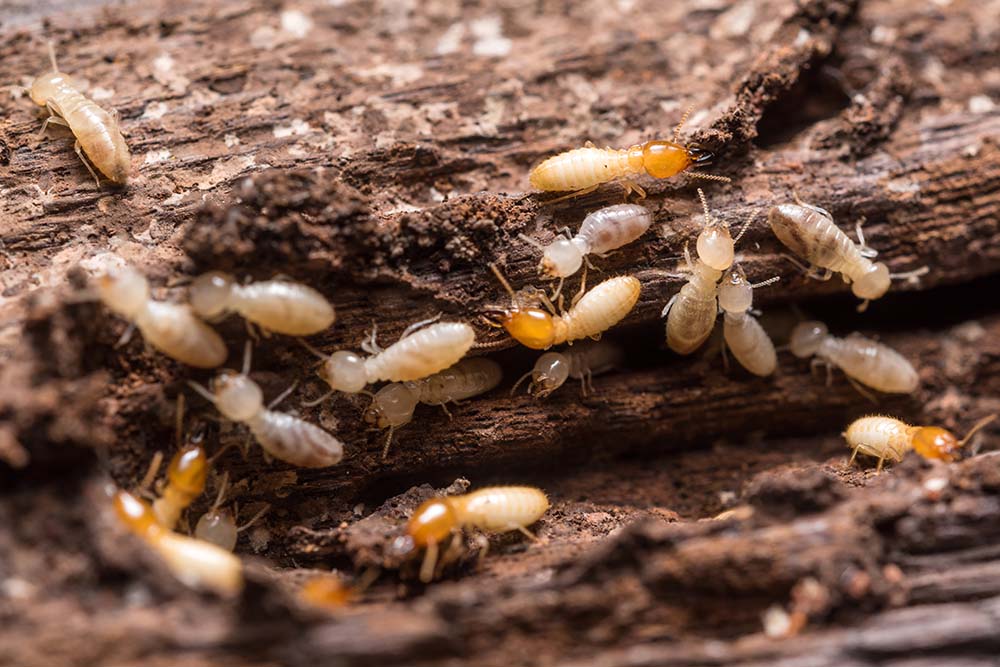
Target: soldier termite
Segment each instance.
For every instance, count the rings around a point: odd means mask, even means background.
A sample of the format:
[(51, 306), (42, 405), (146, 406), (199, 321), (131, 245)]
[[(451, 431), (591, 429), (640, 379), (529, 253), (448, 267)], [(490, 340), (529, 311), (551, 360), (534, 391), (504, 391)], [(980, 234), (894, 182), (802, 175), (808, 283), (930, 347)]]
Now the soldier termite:
[(769, 376), (775, 371), (777, 361), (775, 349), (770, 337), (755, 317), (748, 312), (752, 306), (753, 290), (777, 281), (777, 277), (755, 284), (750, 284), (742, 268), (738, 264), (728, 274), (719, 287), (718, 296), (719, 306), (724, 313), (724, 340), (726, 345), (740, 364), (751, 373), (763, 377)]
[(457, 402), (490, 391), (498, 385), (502, 378), (502, 369), (495, 361), (481, 357), (463, 359), (449, 368), (417, 381), (389, 383), (376, 392), (364, 416), (366, 422), (389, 430), (381, 458), (386, 459), (395, 429), (409, 423), (418, 403), (441, 406), (447, 414), (446, 403)]
[[(528, 348), (543, 350), (555, 345), (585, 338), (596, 338), (623, 319), (632, 309), (638, 300), (641, 289), (639, 281), (631, 276), (617, 276), (604, 281), (585, 293), (581, 292), (577, 302), (568, 310), (557, 316), (551, 301), (543, 294), (525, 291), (515, 292), (496, 266), (489, 265), (512, 299), (511, 308), (491, 310), (498, 315), (499, 324), (516, 340)], [(548, 310), (538, 307), (543, 302)]]
[(242, 590), (243, 582), (241, 561), (231, 553), (207, 542), (181, 535), (165, 528), (159, 523), (151, 506), (146, 502), (123, 490), (117, 490), (113, 496), (113, 505), (117, 516), (132, 532), (141, 538), (157, 552), (170, 570), (182, 583), (193, 588), (212, 591), (224, 596), (234, 596)]
[(53, 72), (41, 75), (34, 79), (30, 88), (30, 95), (33, 102), (48, 109), (50, 115), (45, 121), (39, 134), (43, 134), (50, 123), (68, 127), (76, 138), (74, 149), (100, 187), (100, 181), (90, 162), (113, 183), (122, 184), (127, 182), (131, 167), (130, 153), (119, 127), (117, 112), (109, 113), (78, 91), (66, 74), (59, 72), (53, 47), (50, 42), (49, 51)]
[(221, 272), (211, 272), (198, 277), (190, 287), (191, 306), (198, 315), (206, 319), (219, 318), (229, 312), (236, 312), (248, 320), (268, 331), (295, 336), (311, 335), (324, 330), (333, 324), (335, 317), (334, 309), (322, 294), (312, 288), (295, 282), (280, 280), (257, 281), (247, 285), (238, 285), (232, 276)]
[(397, 342), (382, 350), (376, 342), (376, 330), (372, 331), (370, 339), (362, 344), (362, 349), (372, 356), (364, 358), (353, 352), (342, 350), (327, 356), (301, 340), (304, 346), (324, 361), (317, 373), (331, 388), (330, 392), (304, 405), (317, 405), (335, 392), (361, 393), (368, 384), (384, 381), (401, 382), (420, 380), (449, 367), (458, 362), (475, 343), (475, 332), (468, 324), (457, 322), (443, 322), (427, 325), (437, 317), (410, 325)]
[(425, 549), (425, 556), (420, 571), (420, 580), (426, 583), (432, 580), (439, 552), (439, 547), (455, 531), (465, 527), (477, 528), (489, 532), (503, 532), (518, 530), (534, 539), (527, 527), (536, 522), (549, 508), (548, 497), (538, 488), (522, 486), (501, 486), (485, 488), (463, 495), (441, 497), (428, 500), (417, 508), (406, 526), (406, 534), (412, 542), (412, 547)]
[(239, 533), (249, 528), (269, 510), (270, 506), (266, 505), (248, 521), (239, 527), (236, 523), (236, 510), (231, 511), (221, 507), (226, 493), (228, 482), (228, 474), (224, 474), (215, 500), (210, 509), (200, 517), (195, 526), (194, 534), (196, 538), (213, 544), (229, 551), (235, 548)]
[[(825, 324), (817, 321), (802, 322), (793, 330), (790, 340), (790, 350), (796, 357), (805, 358), (815, 355), (814, 363), (827, 364), (828, 374), (832, 366), (838, 367), (852, 380), (885, 393), (912, 393), (917, 389), (919, 382), (918, 374), (909, 361), (887, 346), (869, 339), (856, 332), (842, 339), (830, 335)], [(859, 388), (862, 394), (867, 395)]]
[(188, 305), (156, 301), (150, 298), (150, 288), (147, 279), (131, 267), (126, 266), (109, 272), (97, 279), (96, 286), (99, 297), (107, 307), (133, 324), (142, 334), (144, 339), (155, 348), (171, 357), (189, 365), (202, 368), (213, 368), (221, 365), (227, 357), (227, 350), (223, 341), (213, 329), (196, 317)]
[[(575, 197), (591, 192), (604, 183), (620, 180), (627, 193), (634, 191), (644, 198), (645, 190), (628, 179), (645, 174), (658, 179), (668, 178), (689, 170), (707, 165), (714, 158), (712, 153), (695, 147), (685, 146), (679, 143), (679, 133), (690, 112), (686, 112), (675, 130), (672, 140), (656, 140), (634, 145), (626, 149), (598, 148), (589, 142), (585, 147), (561, 153), (545, 160), (532, 169), (529, 178), (533, 188), (543, 191), (572, 191)], [(710, 180), (729, 182), (730, 178), (692, 171), (688, 172), (693, 176)]]
[(836, 226), (830, 213), (822, 208), (804, 203), (796, 197), (796, 204), (784, 204), (770, 208), (768, 217), (769, 223), (776, 236), (794, 253), (810, 263), (809, 274), (822, 280), (827, 280), (835, 273), (840, 273), (844, 281), (850, 283), (853, 294), (863, 300), (858, 310), (864, 310), (870, 301), (881, 297), (889, 290), (891, 279), (913, 279), (928, 272), (927, 267), (901, 274), (890, 274), (888, 267), (882, 262), (871, 262), (878, 252), (866, 245), (860, 223), (857, 227), (858, 244), (853, 243), (848, 236)]
[(851, 423), (844, 435), (848, 445), (853, 450), (849, 463), (852, 464), (859, 453), (878, 458), (877, 471), (880, 472), (885, 461), (900, 462), (906, 453), (913, 450), (927, 459), (937, 459), (949, 462), (956, 460), (972, 436), (995, 419), (997, 415), (992, 415), (978, 421), (961, 440), (944, 428), (933, 426), (911, 426), (897, 419), (885, 416), (870, 416), (858, 419)]
[(512, 396), (523, 380), (531, 377), (528, 393), (544, 399), (564, 384), (569, 377), (580, 380), (582, 393), (586, 397), (588, 390), (593, 390), (592, 377), (611, 370), (621, 365), (624, 357), (623, 351), (618, 345), (604, 341), (586, 341), (559, 352), (546, 352), (537, 359), (532, 370), (521, 377), (510, 391)]
[(209, 390), (194, 382), (188, 382), (189, 386), (215, 405), (225, 418), (246, 424), (257, 441), (266, 452), (275, 458), (302, 467), (326, 467), (339, 463), (343, 456), (343, 445), (338, 439), (321, 428), (292, 415), (270, 410), (287, 395), (287, 391), (265, 408), (260, 387), (248, 377), (250, 365), (250, 342), (246, 345), (242, 372), (223, 371), (213, 379)]

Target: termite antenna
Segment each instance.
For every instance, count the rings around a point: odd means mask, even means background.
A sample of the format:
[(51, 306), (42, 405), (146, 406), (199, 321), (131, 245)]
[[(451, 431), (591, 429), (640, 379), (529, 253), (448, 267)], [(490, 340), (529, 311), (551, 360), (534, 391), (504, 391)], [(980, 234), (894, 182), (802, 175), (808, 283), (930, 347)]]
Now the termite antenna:
[(215, 404), (216, 400), (214, 395), (208, 389), (201, 385), (195, 382), (191, 381), (187, 381), (188, 386), (194, 390), (200, 395), (211, 403)]
[(897, 280), (905, 280), (913, 283), (917, 282), (918, 278), (930, 272), (929, 266), (924, 266), (911, 271), (899, 273), (890, 273), (889, 275), (890, 279)]
[(489, 266), (492, 271), (511, 298), (516, 298), (515, 292), (510, 284), (500, 271), (495, 263), (490, 263)]
[(58, 72), (59, 70), (57, 64), (56, 55), (55, 53), (54, 42), (50, 39), (47, 44), (50, 61), (52, 65), (53, 72)]
[(759, 215), (759, 210), (744, 224), (733, 241), (734, 245), (742, 238), (753, 222), (756, 220)]
[(750, 287), (754, 289), (767, 286), (777, 282), (780, 280), (780, 276), (775, 276), (768, 279), (757, 283), (751, 284)]
[(246, 377), (249, 374), (252, 357), (252, 341), (247, 340), (244, 347), (243, 364), (241, 374)]
[(674, 131), (672, 140), (674, 143), (678, 143), (681, 130), (689, 118), (694, 108), (694, 104), (692, 104), (687, 107), (682, 116)]
[(687, 174), (692, 177), (707, 180), (729, 183), (731, 182), (731, 178), (714, 174), (707, 174), (702, 172), (692, 171), (688, 171)]
[(268, 503), (251, 518), (251, 519), (241, 526), (237, 527), (237, 533), (241, 532), (249, 528), (256, 522), (261, 518), (271, 509), (271, 505)]
[(702, 189), (698, 187), (697, 192), (700, 200), (702, 204), (703, 209), (706, 220), (706, 227), (713, 219), (710, 213), (706, 197)]
[(964, 447), (971, 438), (979, 431), (997, 418), (997, 414), (993, 414), (978, 421), (968, 432), (959, 443), (959, 447)]
[(336, 390), (330, 390), (322, 395), (316, 399), (309, 401), (302, 401), (301, 406), (309, 408), (314, 407), (326, 401), (331, 396), (336, 393)]
[(539, 250), (544, 251), (545, 247), (538, 241), (522, 233), (519, 233), (518, 236), (521, 240), (525, 242)]
[(225, 471), (221, 477), (218, 490), (215, 501), (213, 503), (209, 511), (216, 511), (222, 505), (228, 486), (228, 471)]
[(326, 360), (328, 356), (313, 346), (304, 339), (302, 338), (295, 339), (308, 351), (318, 358), (322, 360)]
[(183, 423), (183, 418), (185, 405), (184, 394), (182, 393), (178, 393), (176, 404), (175, 442), (177, 449), (180, 449), (182, 441)]
[(532, 375), (533, 369), (525, 373), (517, 380), (513, 386), (510, 391), (510, 396), (514, 396), (518, 388), (526, 379)]

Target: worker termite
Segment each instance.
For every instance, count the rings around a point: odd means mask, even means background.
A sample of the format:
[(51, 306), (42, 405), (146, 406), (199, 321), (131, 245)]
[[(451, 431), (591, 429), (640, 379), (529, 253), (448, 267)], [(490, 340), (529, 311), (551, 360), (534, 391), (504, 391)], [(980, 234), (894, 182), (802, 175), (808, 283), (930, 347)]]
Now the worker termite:
[(99, 297), (107, 307), (132, 323), (142, 334), (145, 340), (155, 348), (171, 357), (189, 365), (202, 368), (213, 368), (223, 364), (228, 354), (225, 344), (213, 329), (196, 317), (189, 306), (153, 300), (150, 296), (150, 288), (147, 279), (131, 267), (126, 266), (109, 272), (97, 279), (96, 286)]
[(537, 359), (532, 370), (521, 377), (511, 390), (511, 396), (525, 379), (532, 378), (527, 392), (539, 398), (545, 398), (564, 384), (569, 377), (580, 380), (582, 393), (586, 397), (588, 390), (593, 390), (592, 377), (611, 370), (621, 365), (624, 355), (622, 350), (618, 345), (603, 341), (586, 341), (559, 352), (546, 352)]
[(755, 284), (750, 284), (742, 268), (738, 264), (730, 271), (719, 287), (718, 294), (718, 305), (724, 313), (724, 338), (725, 344), (744, 368), (753, 374), (763, 377), (769, 376), (775, 371), (777, 362), (775, 349), (770, 337), (755, 317), (748, 312), (752, 306), (753, 290), (777, 281), (777, 277)]
[(900, 462), (908, 451), (913, 450), (927, 459), (936, 459), (950, 462), (957, 459), (972, 436), (995, 419), (997, 415), (992, 415), (978, 421), (961, 440), (944, 428), (933, 426), (911, 426), (897, 419), (885, 416), (869, 416), (854, 420), (843, 434), (852, 452), (849, 465), (853, 463), (859, 453), (878, 458), (877, 472), (881, 471), (885, 461)]
[(463, 495), (441, 497), (428, 500), (418, 507), (407, 524), (405, 533), (412, 543), (412, 547), (426, 549), (425, 556), (420, 571), (420, 578), (425, 584), (433, 578), (440, 545), (451, 536), (452, 532), (465, 527), (477, 528), (489, 532), (503, 532), (518, 530), (534, 539), (527, 527), (536, 522), (549, 508), (548, 497), (538, 488), (522, 486), (501, 486), (485, 488)]
[(33, 102), (47, 109), (50, 115), (45, 121), (39, 134), (43, 134), (50, 124), (67, 126), (76, 138), (74, 149), (100, 187), (100, 181), (90, 162), (110, 180), (118, 184), (126, 184), (131, 168), (131, 156), (119, 127), (118, 113), (109, 113), (78, 91), (68, 76), (58, 70), (54, 49), (50, 42), (49, 48), (52, 72), (38, 76), (31, 84), (30, 95)]
[(864, 310), (870, 301), (881, 297), (889, 290), (891, 279), (913, 279), (928, 272), (927, 267), (901, 274), (890, 274), (888, 267), (882, 262), (872, 262), (879, 253), (865, 244), (860, 222), (857, 227), (859, 243), (855, 245), (845, 233), (836, 226), (830, 213), (822, 208), (804, 203), (796, 197), (796, 204), (783, 204), (771, 208), (768, 217), (769, 223), (776, 236), (794, 253), (810, 263), (809, 274), (822, 280), (827, 280), (835, 273), (840, 273), (844, 281), (850, 283), (853, 294), (863, 300), (858, 310)]
[[(564, 152), (548, 158), (533, 168), (528, 177), (533, 188), (543, 191), (572, 191), (575, 197), (591, 192), (605, 182), (620, 181), (628, 194), (634, 190), (641, 197), (646, 196), (643, 188), (628, 179), (645, 174), (658, 179), (668, 178), (689, 170), (707, 165), (713, 158), (713, 154), (699, 148), (679, 144), (679, 133), (690, 112), (688, 112), (683, 116), (670, 141), (663, 140), (649, 141), (625, 149), (599, 148), (588, 142), (585, 147)], [(710, 180), (729, 182), (729, 178), (715, 175), (689, 171), (692, 176)]]
[(441, 322), (424, 326), (438, 318), (414, 323), (405, 330), (397, 342), (382, 350), (376, 341), (376, 330), (372, 331), (370, 338), (362, 344), (362, 349), (371, 356), (364, 358), (353, 352), (342, 350), (327, 356), (301, 340), (304, 347), (324, 361), (317, 374), (331, 387), (331, 391), (305, 405), (309, 406), (318, 404), (336, 392), (361, 393), (368, 384), (384, 381), (395, 382), (413, 381), (428, 377), (457, 363), (475, 343), (475, 332), (468, 324), (457, 322)]
[[(790, 350), (796, 357), (805, 358), (815, 355), (814, 364), (820, 363), (827, 364), (828, 376), (832, 366), (839, 367), (851, 380), (885, 393), (912, 393), (917, 389), (919, 382), (918, 374), (909, 361), (887, 346), (869, 339), (856, 332), (842, 339), (830, 335), (825, 324), (817, 321), (802, 322), (793, 330), (790, 340)], [(868, 395), (855, 385), (863, 395)]]
[(246, 319), (268, 331), (295, 336), (304, 336), (314, 334), (324, 330), (333, 324), (335, 317), (334, 309), (322, 294), (308, 286), (284, 280), (271, 280), (254, 282), (248, 285), (238, 285), (231, 275), (220, 272), (211, 272), (198, 277), (190, 287), (190, 299), (193, 310), (204, 319), (216, 319), (230, 312), (237, 312)]
[(639, 238), (652, 225), (652, 213), (644, 207), (634, 204), (621, 204), (602, 208), (587, 215), (576, 235), (571, 238), (561, 234), (546, 246), (522, 234), (521, 238), (542, 251), (543, 255), (539, 268), (542, 273), (555, 278), (566, 278), (578, 272), (588, 254), (603, 256)]
[(141, 538), (157, 552), (170, 570), (182, 583), (193, 588), (213, 591), (224, 596), (234, 596), (242, 590), (243, 582), (241, 561), (231, 553), (209, 543), (178, 534), (164, 527), (158, 522), (152, 507), (148, 503), (125, 491), (119, 490), (113, 494), (113, 505), (117, 516), (132, 532)]
[(208, 511), (201, 516), (195, 526), (194, 534), (196, 538), (216, 545), (231, 552), (236, 546), (239, 533), (249, 528), (269, 510), (270, 506), (266, 505), (260, 510), (248, 521), (237, 527), (236, 520), (237, 509), (231, 511), (221, 507), (226, 493), (228, 482), (228, 473), (223, 475), (215, 501)]
[(449, 368), (420, 380), (387, 384), (376, 393), (364, 416), (366, 422), (389, 430), (381, 458), (386, 459), (395, 429), (409, 423), (418, 403), (441, 406), (447, 414), (446, 403), (457, 402), (490, 391), (498, 385), (502, 378), (502, 369), (495, 361), (481, 357), (463, 359)]
[[(632, 309), (638, 300), (641, 289), (639, 281), (631, 276), (617, 276), (604, 281), (585, 293), (581, 290), (581, 294), (575, 304), (568, 310), (557, 316), (551, 301), (543, 294), (525, 291), (515, 292), (496, 266), (490, 267), (512, 299), (511, 308), (490, 310), (498, 315), (499, 323), (514, 339), (529, 348), (543, 350), (555, 345), (585, 338), (596, 338), (623, 319)], [(538, 307), (543, 302), (549, 310)]]
[(250, 346), (248, 341), (245, 351), (243, 368), (240, 374), (225, 370), (215, 377), (208, 389), (194, 382), (187, 382), (191, 387), (215, 406), (227, 419), (246, 424), (257, 441), (266, 452), (275, 458), (302, 467), (327, 467), (337, 463), (343, 458), (343, 445), (338, 439), (324, 430), (295, 416), (270, 409), (287, 395), (287, 391), (265, 408), (260, 387), (248, 377), (250, 365)]

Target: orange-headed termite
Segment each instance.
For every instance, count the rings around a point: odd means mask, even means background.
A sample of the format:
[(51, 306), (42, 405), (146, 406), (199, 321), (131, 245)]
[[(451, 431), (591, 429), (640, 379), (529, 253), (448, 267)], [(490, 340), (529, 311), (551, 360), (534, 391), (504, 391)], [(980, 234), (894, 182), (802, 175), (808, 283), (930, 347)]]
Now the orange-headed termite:
[(854, 420), (843, 435), (852, 451), (849, 464), (853, 463), (859, 453), (878, 458), (877, 471), (881, 471), (884, 461), (897, 462), (901, 461), (906, 453), (913, 450), (927, 459), (937, 459), (950, 462), (955, 460), (962, 454), (962, 449), (975, 433), (995, 419), (997, 415), (991, 415), (977, 422), (961, 440), (944, 428), (933, 426), (911, 426), (895, 418), (884, 416), (869, 416)]
[(246, 319), (268, 331), (295, 336), (304, 336), (319, 333), (333, 324), (335, 317), (334, 309), (322, 294), (309, 287), (295, 282), (280, 280), (257, 281), (247, 285), (238, 285), (231, 275), (220, 272), (211, 272), (198, 277), (190, 287), (191, 306), (200, 317), (207, 319), (215, 319), (229, 312), (237, 312)]
[(171, 357), (189, 365), (202, 368), (214, 368), (224, 363), (228, 352), (223, 341), (213, 329), (196, 317), (189, 306), (153, 300), (150, 296), (150, 288), (147, 279), (131, 267), (126, 266), (110, 271), (97, 279), (96, 286), (99, 297), (107, 307), (136, 326), (150, 345)]
[(778, 277), (756, 284), (750, 284), (742, 268), (738, 265), (729, 271), (719, 287), (718, 298), (719, 306), (724, 313), (724, 338), (725, 344), (740, 364), (751, 373), (763, 377), (769, 376), (775, 371), (777, 362), (776, 352), (772, 340), (756, 318), (748, 312), (752, 306), (753, 290), (777, 281)]
[(585, 341), (559, 352), (546, 352), (537, 359), (532, 370), (521, 377), (510, 391), (512, 395), (524, 379), (532, 378), (527, 392), (539, 398), (545, 398), (564, 384), (569, 377), (580, 380), (582, 393), (586, 397), (588, 390), (593, 391), (592, 376), (612, 370), (621, 365), (624, 355), (622, 350), (618, 345), (605, 341)]
[(66, 74), (59, 72), (51, 42), (49, 48), (53, 71), (35, 78), (30, 88), (30, 96), (35, 103), (46, 108), (50, 114), (43, 124), (40, 134), (44, 133), (50, 123), (69, 127), (75, 138), (75, 151), (100, 186), (100, 181), (90, 162), (113, 183), (122, 184), (127, 182), (131, 167), (130, 153), (120, 130), (117, 112), (109, 113), (78, 91)]

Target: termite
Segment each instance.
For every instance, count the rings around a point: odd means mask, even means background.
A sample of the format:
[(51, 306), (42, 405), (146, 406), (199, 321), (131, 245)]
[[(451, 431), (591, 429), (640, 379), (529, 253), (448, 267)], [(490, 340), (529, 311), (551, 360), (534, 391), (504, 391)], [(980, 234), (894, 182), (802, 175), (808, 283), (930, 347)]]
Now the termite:
[(59, 71), (53, 46), (50, 42), (49, 51), (53, 71), (39, 76), (31, 83), (30, 96), (34, 103), (47, 109), (50, 115), (44, 122), (39, 134), (44, 134), (49, 124), (61, 125), (69, 128), (75, 137), (74, 149), (100, 188), (100, 180), (91, 163), (112, 182), (123, 185), (127, 182), (131, 167), (130, 153), (120, 130), (117, 112), (109, 113), (78, 91), (69, 76)]
[(353, 393), (363, 392), (368, 384), (384, 381), (393, 382), (413, 381), (428, 377), (457, 363), (475, 343), (475, 332), (469, 324), (458, 322), (441, 322), (424, 326), (438, 318), (434, 318), (410, 325), (397, 342), (384, 349), (377, 344), (374, 328), (369, 339), (362, 344), (362, 350), (371, 355), (366, 358), (350, 351), (340, 350), (328, 356), (301, 340), (304, 347), (324, 361), (317, 374), (331, 387), (331, 391), (305, 405), (309, 406), (318, 404), (336, 392)]
[(581, 382), (581, 390), (584, 396), (593, 389), (592, 377), (611, 370), (621, 365), (624, 357), (623, 351), (618, 345), (604, 341), (586, 341), (559, 352), (546, 352), (537, 359), (533, 368), (519, 379), (511, 390), (511, 396), (525, 379), (532, 378), (527, 392), (539, 398), (545, 398), (560, 387), (571, 377)]
[(326, 329), (333, 324), (335, 317), (334, 309), (322, 294), (307, 286), (290, 281), (272, 280), (254, 282), (248, 285), (238, 285), (232, 276), (221, 272), (211, 272), (198, 277), (190, 287), (190, 301), (195, 312), (204, 319), (213, 320), (231, 312), (236, 312), (246, 319), (268, 331), (295, 336), (303, 336), (315, 334)]
[(148, 503), (125, 491), (119, 490), (114, 493), (113, 504), (117, 516), (132, 532), (141, 538), (158, 553), (172, 573), (184, 584), (193, 588), (213, 591), (224, 596), (234, 596), (242, 590), (243, 582), (241, 561), (231, 553), (207, 542), (178, 534), (162, 526), (158, 521), (152, 507)]
[(742, 268), (738, 265), (731, 269), (719, 287), (718, 296), (719, 306), (724, 313), (724, 338), (725, 344), (740, 364), (751, 373), (763, 377), (769, 376), (775, 371), (777, 362), (776, 352), (772, 340), (756, 318), (748, 312), (752, 306), (753, 294), (754, 289), (776, 282), (779, 278), (775, 277), (757, 284), (750, 284)]
[(884, 416), (869, 416), (854, 420), (843, 435), (853, 452), (848, 465), (853, 463), (859, 453), (878, 458), (877, 472), (881, 471), (885, 461), (900, 462), (908, 451), (914, 450), (926, 459), (936, 459), (950, 462), (956, 460), (972, 436), (995, 419), (997, 415), (992, 415), (978, 421), (961, 440), (944, 428), (933, 426), (911, 426), (895, 418)]
[(687, 171), (693, 176), (704, 179), (729, 182), (730, 178), (688, 170), (709, 164), (714, 157), (711, 152), (692, 146), (685, 146), (679, 143), (679, 133), (691, 110), (684, 114), (675, 130), (672, 140), (656, 140), (634, 145), (626, 149), (598, 148), (588, 141), (585, 147), (564, 152), (548, 158), (532, 169), (529, 178), (533, 188), (543, 191), (571, 191), (577, 197), (593, 191), (602, 184), (613, 181), (621, 181), (627, 195), (634, 191), (644, 198), (645, 190), (628, 179), (645, 174), (658, 179), (668, 178)]
[[(577, 302), (568, 310), (557, 316), (554, 307), (545, 294), (521, 292), (515, 292), (496, 266), (491, 264), (491, 269), (512, 299), (511, 307), (504, 309), (491, 309), (499, 316), (499, 324), (516, 340), (528, 348), (543, 350), (558, 344), (585, 338), (597, 338), (605, 331), (619, 322), (632, 310), (639, 298), (641, 286), (638, 280), (631, 276), (617, 276), (604, 281), (585, 293), (581, 292)], [(538, 307), (539, 303), (544, 303), (548, 310)]]
[(131, 267), (126, 266), (109, 272), (97, 279), (96, 284), (98, 295), (107, 307), (127, 320), (141, 332), (145, 340), (155, 348), (171, 357), (188, 365), (203, 368), (215, 368), (225, 362), (228, 353), (225, 344), (215, 331), (196, 316), (188, 305), (157, 301), (150, 298), (150, 288), (147, 279)]
[(239, 527), (236, 523), (236, 510), (232, 511), (221, 508), (225, 495), (228, 483), (228, 472), (223, 477), (215, 501), (209, 510), (200, 517), (195, 526), (194, 534), (196, 538), (213, 544), (228, 551), (233, 551), (236, 545), (239, 533), (249, 528), (269, 510), (270, 506), (266, 505), (248, 521)]
[(248, 377), (250, 365), (250, 346), (248, 341), (245, 349), (243, 369), (240, 373), (224, 371), (216, 376), (208, 389), (194, 382), (187, 383), (207, 400), (213, 403), (222, 415), (230, 420), (247, 425), (256, 440), (266, 452), (275, 458), (297, 466), (318, 468), (330, 466), (340, 462), (343, 456), (343, 445), (338, 439), (321, 428), (290, 414), (274, 411), (270, 409), (287, 396), (290, 390), (277, 397), (268, 407), (264, 407), (262, 392), (259, 386)]
[(449, 368), (417, 381), (389, 383), (376, 392), (364, 416), (366, 422), (389, 430), (382, 457), (387, 457), (394, 431), (410, 422), (417, 404), (438, 405), (448, 412), (445, 404), (462, 400), (488, 392), (497, 386), (503, 377), (500, 365), (490, 359), (476, 357), (462, 360)]
[[(885, 345), (871, 340), (856, 332), (842, 339), (830, 335), (825, 324), (817, 321), (809, 321), (798, 324), (790, 337), (790, 350), (796, 357), (805, 358), (815, 355), (814, 364), (823, 363), (827, 365), (828, 374), (832, 366), (838, 367), (852, 380), (885, 393), (913, 393), (919, 385), (919, 376), (911, 363), (898, 353)], [(862, 394), (867, 395), (859, 388)]]
[(521, 239), (543, 251), (543, 256), (539, 268), (542, 273), (554, 278), (566, 278), (576, 273), (581, 267), (587, 255), (593, 254), (602, 257), (611, 252), (638, 239), (652, 225), (652, 213), (644, 207), (636, 204), (620, 204), (602, 208), (587, 215), (575, 236), (561, 234), (546, 246), (522, 234)]
[(540, 489), (524, 486), (501, 486), (484, 488), (468, 494), (435, 498), (426, 501), (418, 507), (407, 524), (405, 532), (412, 542), (413, 547), (426, 549), (425, 556), (420, 571), (420, 580), (426, 583), (432, 580), (436, 565), (439, 545), (449, 538), (453, 532), (465, 527), (477, 528), (489, 532), (504, 532), (518, 530), (533, 539), (535, 538), (526, 528), (536, 522), (549, 508), (548, 498)]
[(858, 310), (864, 310), (870, 301), (880, 298), (888, 291), (892, 279), (914, 279), (928, 271), (927, 267), (901, 274), (891, 274), (884, 263), (871, 261), (879, 253), (865, 243), (860, 222), (855, 229), (860, 243), (855, 244), (845, 233), (836, 226), (830, 213), (822, 208), (804, 203), (796, 197), (796, 204), (783, 204), (771, 208), (768, 217), (769, 223), (776, 236), (795, 254), (805, 259), (810, 265), (807, 269), (810, 275), (821, 280), (827, 280), (835, 273), (840, 273), (844, 281), (850, 283), (853, 294), (863, 300)]

